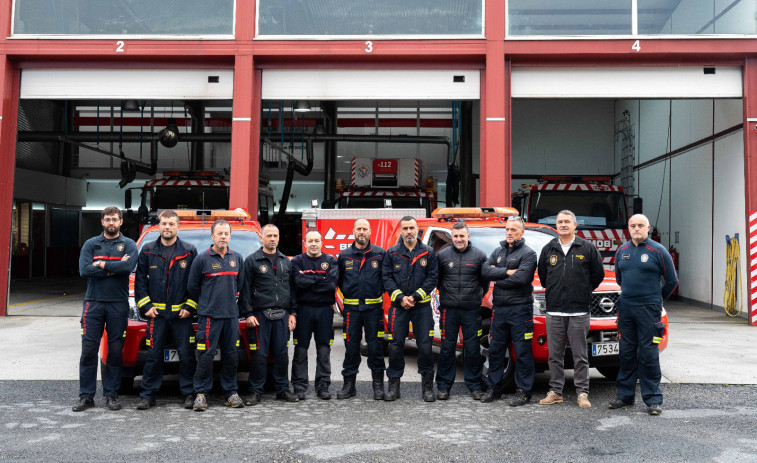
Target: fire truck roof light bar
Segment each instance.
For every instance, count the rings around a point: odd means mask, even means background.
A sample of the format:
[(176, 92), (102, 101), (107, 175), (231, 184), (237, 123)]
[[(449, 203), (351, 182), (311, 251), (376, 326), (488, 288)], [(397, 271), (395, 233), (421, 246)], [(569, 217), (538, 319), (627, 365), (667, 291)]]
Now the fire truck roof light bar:
[(432, 217), (439, 219), (488, 219), (495, 218), (500, 219), (504, 217), (516, 216), (518, 213), (517, 209), (510, 207), (462, 207), (460, 208), (439, 208), (432, 212)]

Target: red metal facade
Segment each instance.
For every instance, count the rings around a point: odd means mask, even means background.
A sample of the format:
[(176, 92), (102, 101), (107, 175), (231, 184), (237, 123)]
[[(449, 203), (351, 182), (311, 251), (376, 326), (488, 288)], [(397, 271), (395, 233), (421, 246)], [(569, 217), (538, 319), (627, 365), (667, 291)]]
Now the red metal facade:
[[(757, 118), (757, 41), (746, 39), (640, 39), (640, 52), (631, 47), (636, 40), (505, 40), (505, 0), (486, 0), (485, 40), (373, 40), (372, 52), (367, 52), (364, 40), (314, 41), (255, 41), (255, 0), (236, 0), (235, 40), (125, 40), (124, 51), (118, 54), (116, 40), (9, 40), (11, 25), (11, 1), (2, 2), (0, 13), (0, 86), (3, 92), (0, 104), (0, 161), (4, 175), (0, 177), (0, 229), (11, 230), (11, 219), (20, 69), (35, 67), (86, 68), (233, 67), (235, 71), (232, 131), (231, 207), (246, 207), (254, 217), (257, 213), (257, 188), (247, 188), (258, 183), (258, 156), (261, 96), (260, 92), (261, 70), (275, 68), (402, 69), (481, 68), (481, 151), (480, 204), (490, 206), (510, 205), (511, 123), (510, 70), (515, 66), (605, 66), (710, 65), (735, 64), (744, 66), (744, 116)], [(757, 154), (757, 123), (745, 121), (745, 153), (747, 201), (746, 216), (757, 208), (757, 163), (751, 161), (751, 154)], [(0, 234), (0, 262), (9, 262), (10, 235)], [(4, 264), (0, 269), (0, 293), (7, 294), (8, 268)], [(5, 315), (7, 302), (0, 303), (0, 315)]]

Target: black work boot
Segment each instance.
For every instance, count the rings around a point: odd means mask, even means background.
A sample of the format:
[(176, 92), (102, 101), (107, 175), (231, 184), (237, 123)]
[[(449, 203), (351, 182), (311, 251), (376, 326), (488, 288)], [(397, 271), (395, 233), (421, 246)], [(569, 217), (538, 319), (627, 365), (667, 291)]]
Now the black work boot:
[(339, 391), (337, 395), (337, 399), (347, 399), (356, 396), (356, 389), (355, 385), (356, 381), (356, 375), (348, 375), (343, 377), (344, 381), (343, 388)]
[(377, 370), (372, 372), (372, 385), (374, 397), (374, 400), (382, 400), (385, 398), (384, 385), (384, 370)]
[(401, 397), (400, 390), (400, 377), (390, 377), (388, 381), (388, 390), (384, 397), (384, 401), (393, 401)]
[(434, 402), (436, 399), (434, 392), (433, 381), (433, 372), (429, 372), (422, 375), (422, 397), (424, 401), (429, 402)]
[(80, 412), (95, 406), (95, 402), (94, 402), (93, 398), (85, 397), (80, 397), (77, 402), (71, 409), (75, 412)]

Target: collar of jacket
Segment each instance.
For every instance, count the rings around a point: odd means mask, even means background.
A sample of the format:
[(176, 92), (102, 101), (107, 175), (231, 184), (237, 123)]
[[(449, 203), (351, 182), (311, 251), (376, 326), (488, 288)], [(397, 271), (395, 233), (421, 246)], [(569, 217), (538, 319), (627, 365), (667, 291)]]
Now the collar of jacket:
[[(213, 249), (213, 245), (210, 245), (208, 249), (209, 254), (212, 255), (221, 255), (218, 253)], [(228, 246), (227, 251), (224, 256), (225, 257), (226, 255), (230, 255), (234, 254), (234, 251), (229, 247)]]
[[(261, 246), (261, 248), (257, 250), (254, 254), (254, 259), (259, 259), (264, 258), (268, 259), (268, 256), (271, 256), (272, 254), (265, 253)], [(275, 256), (286, 258), (286, 256), (280, 251), (277, 248)]]
[(426, 247), (420, 240), (416, 239), (416, 243), (415, 247), (413, 247), (412, 251), (408, 249), (405, 245), (404, 240), (400, 239), (400, 241), (398, 244), (400, 253), (410, 255), (414, 252), (418, 252), (418, 251), (422, 252), (426, 250)]
[[(182, 252), (187, 252), (190, 250), (185, 247), (185, 243), (177, 236), (175, 244), (176, 248), (175, 254)], [(154, 246), (157, 250), (162, 250), (163, 246), (160, 236), (158, 239), (153, 242)]]
[(119, 232), (119, 235), (115, 238), (106, 238), (104, 232), (102, 232), (99, 236), (99, 241), (123, 241), (123, 237), (124, 237), (123, 233)]
[[(513, 249), (517, 249), (523, 246), (525, 242), (525, 241), (524, 237), (520, 240), (514, 241), (512, 247)], [(509, 247), (509, 243), (505, 240), (504, 240), (500, 242), (500, 246), (504, 249), (506, 249)]]
[(351, 246), (352, 250), (354, 253), (361, 254), (365, 254), (371, 251), (372, 249), (372, 244), (370, 240), (369, 240), (367, 244), (366, 248), (362, 249), (357, 248), (356, 246), (356, 242), (354, 240)]

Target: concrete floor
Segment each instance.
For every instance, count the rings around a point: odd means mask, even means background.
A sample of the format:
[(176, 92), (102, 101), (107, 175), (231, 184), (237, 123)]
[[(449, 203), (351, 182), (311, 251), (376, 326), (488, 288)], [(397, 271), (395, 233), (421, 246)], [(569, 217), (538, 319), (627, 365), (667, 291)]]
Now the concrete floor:
[[(86, 282), (79, 278), (24, 281), (12, 283), (8, 316), (0, 318), (0, 351), (5, 353), (0, 359), (0, 380), (28, 380), (78, 379), (78, 360), (80, 352), (79, 319)], [(661, 355), (662, 374), (665, 382), (680, 383), (741, 384), (757, 384), (757, 357), (751, 351), (757, 344), (757, 327), (749, 327), (744, 318), (731, 318), (721, 313), (674, 301), (668, 301), (665, 305), (669, 315), (670, 340), (667, 348)], [(344, 349), (339, 330), (332, 351), (332, 378), (341, 381), (340, 370)], [(408, 356), (406, 375), (408, 381), (418, 381), (413, 353)], [(368, 368), (362, 368), (358, 380), (370, 380)], [(593, 370), (592, 377), (600, 376)]]

